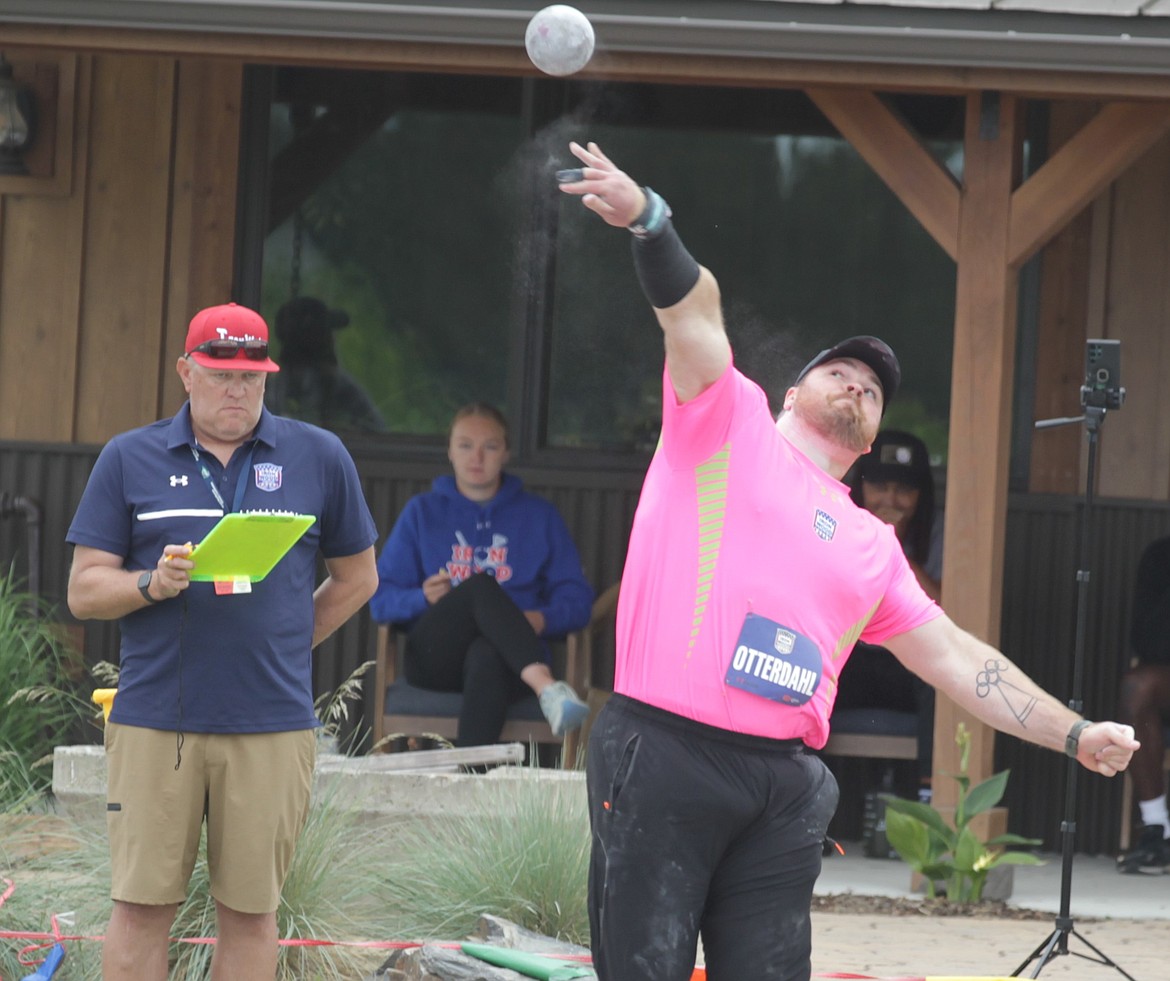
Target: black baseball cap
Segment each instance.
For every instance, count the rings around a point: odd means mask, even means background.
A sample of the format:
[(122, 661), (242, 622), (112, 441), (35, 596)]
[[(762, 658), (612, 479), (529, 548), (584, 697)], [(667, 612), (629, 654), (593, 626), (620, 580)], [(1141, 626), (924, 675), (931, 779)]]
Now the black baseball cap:
[(812, 369), (829, 361), (841, 358), (853, 358), (869, 366), (877, 376), (883, 392), (883, 413), (894, 397), (900, 384), (901, 373), (900, 364), (892, 349), (881, 339), (866, 334), (845, 339), (817, 354), (800, 372), (794, 384), (799, 384)]
[(921, 439), (911, 433), (895, 430), (883, 430), (875, 437), (870, 452), (861, 456), (857, 462), (859, 478), (878, 482), (893, 481), (922, 489), (934, 482), (927, 447)]

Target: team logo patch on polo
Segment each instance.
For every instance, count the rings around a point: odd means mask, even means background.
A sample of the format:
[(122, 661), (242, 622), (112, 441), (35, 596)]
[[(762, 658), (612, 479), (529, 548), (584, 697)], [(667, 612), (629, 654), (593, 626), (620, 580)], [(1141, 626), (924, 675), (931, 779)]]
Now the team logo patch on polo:
[(818, 537), (826, 541), (830, 541), (834, 537), (838, 522), (827, 513), (819, 509), (815, 511), (814, 524), (814, 529)]
[(746, 617), (725, 676), (725, 684), (788, 706), (802, 706), (810, 700), (818, 688), (823, 672), (820, 650), (812, 640), (765, 617), (750, 612)]
[(255, 482), (258, 489), (270, 492), (278, 490), (282, 484), (282, 465), (271, 463), (254, 464)]

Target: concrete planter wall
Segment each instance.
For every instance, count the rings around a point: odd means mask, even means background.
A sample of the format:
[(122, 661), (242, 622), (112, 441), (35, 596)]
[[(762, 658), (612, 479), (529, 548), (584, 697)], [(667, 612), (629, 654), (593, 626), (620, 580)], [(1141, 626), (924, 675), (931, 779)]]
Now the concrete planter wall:
[[(350, 757), (326, 754), (319, 756), (315, 770), (315, 794), (337, 793), (372, 821), (400, 820), (404, 817), (438, 817), (459, 815), (471, 811), (503, 780), (539, 779), (543, 783), (585, 795), (584, 772), (500, 766), (481, 775), (458, 772), (458, 759), (453, 763), (436, 762), (435, 752), (451, 754), (438, 760), (457, 758), (460, 751), (432, 751), (426, 752)], [(107, 774), (104, 747), (79, 745), (57, 747), (53, 756), (53, 792), (61, 810), (78, 821), (105, 821)], [(501, 758), (515, 762), (523, 757), (523, 747), (499, 747)], [(431, 772), (420, 772), (409, 767), (422, 764), (429, 767)], [(449, 772), (434, 772), (435, 767), (445, 767)], [(491, 799), (498, 803), (498, 794)]]

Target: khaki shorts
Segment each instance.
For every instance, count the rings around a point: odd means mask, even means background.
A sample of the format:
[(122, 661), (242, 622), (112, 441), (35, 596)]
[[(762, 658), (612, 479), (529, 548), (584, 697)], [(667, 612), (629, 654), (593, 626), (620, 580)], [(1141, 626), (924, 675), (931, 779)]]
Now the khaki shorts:
[(109, 773), (107, 819), (111, 852), (113, 900), (149, 905), (182, 903), (196, 861), (202, 825), (206, 819), (208, 867), (212, 897), (229, 908), (242, 913), (268, 913), (276, 910), (298, 837), (307, 819), (316, 753), (315, 729), (253, 734), (183, 734), (180, 766), (176, 771), (177, 733), (107, 722), (105, 737)]

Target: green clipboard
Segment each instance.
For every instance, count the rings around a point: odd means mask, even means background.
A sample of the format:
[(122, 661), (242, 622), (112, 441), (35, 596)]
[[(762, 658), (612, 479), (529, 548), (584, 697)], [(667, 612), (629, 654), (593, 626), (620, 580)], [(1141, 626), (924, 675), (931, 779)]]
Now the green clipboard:
[(195, 546), (189, 556), (196, 564), (190, 575), (192, 581), (222, 581), (247, 579), (252, 582), (263, 580), (277, 563), (316, 521), (316, 516), (286, 512), (233, 512), (223, 516), (202, 541)]

